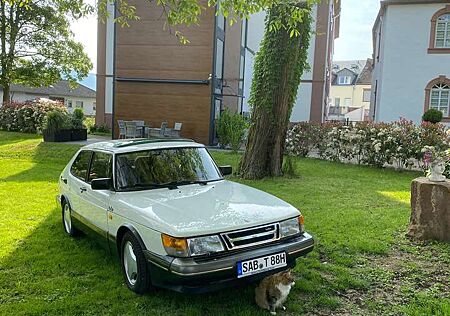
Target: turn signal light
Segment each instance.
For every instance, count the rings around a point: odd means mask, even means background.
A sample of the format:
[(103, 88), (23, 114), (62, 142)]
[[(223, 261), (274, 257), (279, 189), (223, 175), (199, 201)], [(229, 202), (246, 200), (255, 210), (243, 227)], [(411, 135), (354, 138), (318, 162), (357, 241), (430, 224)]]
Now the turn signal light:
[(304, 217), (305, 216), (301, 215), (298, 217), (299, 229), (300, 227), (300, 232), (303, 233), (305, 232), (304, 223)]
[(162, 238), (163, 246), (168, 248), (172, 248), (179, 251), (183, 251), (187, 250), (188, 246), (187, 245), (187, 240), (183, 238), (178, 238), (174, 237), (164, 234), (162, 234)]

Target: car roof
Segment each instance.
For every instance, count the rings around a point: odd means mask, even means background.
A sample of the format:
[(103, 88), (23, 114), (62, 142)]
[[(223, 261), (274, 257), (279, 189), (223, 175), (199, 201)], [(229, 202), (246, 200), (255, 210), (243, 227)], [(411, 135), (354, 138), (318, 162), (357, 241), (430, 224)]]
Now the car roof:
[(127, 139), (115, 140), (99, 142), (84, 146), (82, 149), (91, 150), (95, 150), (108, 151), (114, 153), (121, 153), (134, 152), (138, 151), (159, 149), (170, 148), (193, 147), (204, 147), (204, 145), (197, 143), (190, 139), (181, 139), (159, 138), (154, 138), (150, 139)]

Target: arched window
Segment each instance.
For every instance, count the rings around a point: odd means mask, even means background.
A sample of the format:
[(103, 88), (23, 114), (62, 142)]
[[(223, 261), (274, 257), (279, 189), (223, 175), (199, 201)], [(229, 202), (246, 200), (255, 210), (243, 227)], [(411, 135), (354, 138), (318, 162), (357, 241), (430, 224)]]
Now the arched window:
[(431, 81), (427, 86), (425, 90), (425, 101), (424, 112), (431, 108), (439, 110), (443, 113), (444, 121), (450, 121), (450, 79), (444, 76), (440, 76), (440, 77)]
[(445, 7), (434, 14), (431, 20), (431, 24), (430, 45), (428, 51), (430, 53), (450, 53), (450, 4)]
[(437, 21), (435, 40), (435, 47), (438, 48), (450, 48), (450, 12), (449, 14), (445, 14), (439, 17)]
[(449, 104), (450, 98), (450, 86), (444, 83), (441, 83), (434, 85), (431, 90), (430, 105), (431, 106), (428, 107), (442, 111), (444, 117), (448, 117), (449, 116), (450, 108), (449, 110), (450, 102)]

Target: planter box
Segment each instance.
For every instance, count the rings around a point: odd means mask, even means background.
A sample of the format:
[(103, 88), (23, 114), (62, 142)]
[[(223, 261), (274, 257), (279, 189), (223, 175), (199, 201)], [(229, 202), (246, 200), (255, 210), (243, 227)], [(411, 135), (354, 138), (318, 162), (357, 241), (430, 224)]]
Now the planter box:
[(53, 131), (47, 130), (43, 130), (43, 137), (45, 142), (64, 142), (71, 141), (71, 130), (69, 129), (60, 129), (62, 130)]
[(71, 129), (71, 141), (76, 141), (87, 140), (87, 129)]

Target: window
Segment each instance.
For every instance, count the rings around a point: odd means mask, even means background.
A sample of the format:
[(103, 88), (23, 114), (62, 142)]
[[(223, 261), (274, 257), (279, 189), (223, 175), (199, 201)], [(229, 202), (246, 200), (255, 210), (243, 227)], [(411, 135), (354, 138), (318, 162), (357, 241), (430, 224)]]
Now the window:
[(339, 76), (338, 79), (338, 84), (340, 85), (351, 84), (351, 76)]
[(371, 98), (371, 90), (369, 89), (364, 89), (363, 92), (363, 102), (370, 102)]
[(335, 98), (335, 107), (339, 107), (340, 105), (340, 98)]
[(450, 13), (440, 16), (437, 21), (436, 31), (435, 46), (437, 48), (450, 48)]
[(431, 28), (430, 41), (429, 46), (428, 53), (433, 54), (450, 54), (450, 5), (447, 5), (446, 7), (436, 12), (433, 16), (431, 20)]
[(85, 181), (86, 179), (87, 174), (91, 157), (91, 152), (89, 151), (81, 151), (74, 161), (71, 167), (70, 171), (72, 175), (80, 179), (81, 180)]
[(93, 111), (96, 111), (96, 102), (93, 102)]
[(116, 182), (119, 190), (145, 190), (176, 185), (190, 184), (194, 182), (216, 181), (222, 178), (214, 162), (205, 148), (177, 148), (174, 149), (150, 150), (146, 151), (121, 154), (116, 156)]
[(68, 108), (72, 108), (72, 101), (71, 100), (67, 100), (67, 106)]
[(105, 153), (99, 152), (95, 152), (93, 156), (92, 162), (89, 174), (88, 181), (89, 183), (94, 179), (108, 178), (112, 178), (112, 155)]
[(83, 101), (76, 101), (76, 107), (79, 108), (83, 108), (84, 106)]
[(450, 104), (450, 86), (444, 83), (441, 83), (434, 85), (431, 90), (431, 94), (429, 107), (435, 109), (442, 111), (444, 117), (448, 117), (450, 109), (449, 110)]
[(443, 112), (443, 121), (448, 122), (450, 121), (450, 79), (443, 75), (435, 79), (430, 82), (425, 89), (425, 99), (424, 112), (431, 108), (436, 109)]
[(344, 105), (346, 107), (351, 107), (351, 98), (345, 98)]

